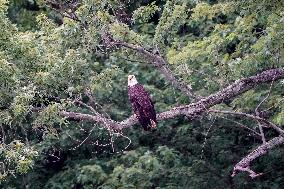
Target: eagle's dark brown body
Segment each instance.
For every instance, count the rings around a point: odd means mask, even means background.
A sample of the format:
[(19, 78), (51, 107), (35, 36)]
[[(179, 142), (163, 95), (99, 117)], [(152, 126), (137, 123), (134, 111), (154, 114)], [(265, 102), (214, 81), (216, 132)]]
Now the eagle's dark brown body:
[(144, 130), (148, 130), (151, 128), (156, 128), (157, 123), (156, 114), (154, 107), (154, 105), (148, 93), (144, 88), (143, 86), (138, 83), (132, 86), (128, 86), (128, 91), (129, 99), (132, 105), (132, 108), (140, 123), (144, 129)]

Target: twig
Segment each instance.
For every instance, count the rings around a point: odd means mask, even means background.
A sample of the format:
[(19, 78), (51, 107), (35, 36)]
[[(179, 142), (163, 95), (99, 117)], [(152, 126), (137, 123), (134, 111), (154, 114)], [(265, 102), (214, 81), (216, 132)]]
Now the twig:
[(2, 123), (0, 123), (1, 130), (2, 134), (2, 144), (5, 144), (5, 133)]
[(98, 107), (102, 110), (100, 111), (103, 111), (103, 115), (104, 113), (106, 117), (110, 118), (110, 117), (108, 113), (104, 111), (103, 107), (98, 103), (96, 101), (90, 89), (88, 88), (87, 88), (84, 93), (89, 99), (90, 103), (91, 106), (94, 107)]
[(76, 98), (73, 102), (85, 107), (89, 109), (96, 115), (101, 115), (91, 106), (90, 106), (83, 102), (77, 99)]
[(284, 99), (282, 97), (281, 100), (278, 100), (280, 101), (270, 107), (262, 111), (261, 112), (261, 113), (266, 112), (272, 109), (273, 108), (278, 107), (280, 103), (282, 103)]
[(91, 130), (90, 130), (88, 135), (86, 136), (88, 137), (84, 137), (86, 138), (82, 141), (76, 146), (71, 149), (74, 150), (75, 150), (83, 144), (85, 143), (88, 138), (89, 138), (96, 126), (97, 125), (94, 125)]
[[(255, 109), (255, 113), (257, 116), (261, 116), (260, 115), (258, 110), (261, 105), (268, 99), (271, 93), (272, 88), (274, 81), (274, 79), (273, 79), (270, 86), (269, 91), (265, 98), (261, 101)], [(266, 142), (265, 136), (263, 130), (262, 125), (260, 121), (258, 121), (258, 125), (260, 133), (262, 138), (263, 144), (267, 143)]]
[(262, 125), (260, 121), (256, 121), (258, 122), (258, 126), (261, 136), (263, 144), (267, 143), (266, 142), (266, 141), (263, 129)]
[(279, 131), (279, 134), (284, 136), (284, 130), (283, 130), (279, 127), (273, 123), (265, 119), (258, 116), (256, 116), (254, 115), (241, 112), (224, 111), (220, 110), (213, 110), (211, 109), (208, 111), (212, 112), (226, 114), (231, 114), (243, 116), (254, 119), (254, 120), (265, 123), (266, 124), (277, 131), (278, 133)]
[(252, 129), (247, 126), (246, 126), (243, 124), (234, 120), (226, 118), (227, 117), (220, 116), (216, 116), (226, 120), (230, 121), (236, 124), (240, 127), (246, 129), (250, 131), (255, 135), (261, 138), (261, 134)]
[(96, 104), (96, 103), (92, 94), (91, 90), (88, 88), (86, 90), (85, 88), (84, 94), (88, 97), (91, 104), (91, 106), (95, 106)]
[[(72, 20), (79, 22), (81, 22), (77, 15), (76, 16), (75, 10), (78, 5), (79, 7), (79, 4), (73, 5), (70, 7), (66, 7), (62, 8), (61, 5), (63, 5), (55, 1), (51, 1), (49, 0), (46, 5), (53, 10), (59, 14), (63, 17), (66, 17)], [(65, 9), (68, 9), (72, 11), (70, 12), (69, 12)], [(54, 6), (57, 6), (57, 8), (52, 7)]]
[(216, 120), (216, 117), (214, 117), (214, 119), (210, 125), (206, 132), (204, 141), (202, 145), (202, 146), (201, 150), (202, 148), (201, 153), (201, 160), (203, 157), (202, 158), (204, 151), (204, 150), (207, 140), (208, 135)]
[(255, 109), (256, 115), (259, 116), (259, 111), (258, 110), (261, 105), (268, 99), (271, 93), (273, 84), (274, 83), (274, 79), (273, 79), (270, 86), (269, 91), (267, 95), (258, 105)]

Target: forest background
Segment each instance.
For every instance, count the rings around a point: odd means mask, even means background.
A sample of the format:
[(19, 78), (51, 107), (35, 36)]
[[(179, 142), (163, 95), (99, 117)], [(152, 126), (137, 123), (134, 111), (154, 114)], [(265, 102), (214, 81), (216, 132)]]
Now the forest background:
[[(284, 185), (284, 149), (281, 145), (284, 141), (283, 121), (284, 109), (283, 94), (284, 76), (283, 48), (284, 40), (284, 2), (280, 0), (210, 0), (206, 1), (190, 0), (135, 0), (123, 1), (101, 0), (69, 0), (65, 1), (45, 0), (0, 0), (0, 130), (1, 136), (0, 153), (0, 187), (10, 189), (66, 188), (81, 189), (98, 188), (102, 189), (121, 188), (186, 188), (190, 189), (227, 188), (237, 189), (250, 188), (277, 189)], [(127, 78), (128, 74), (135, 74), (138, 80), (149, 92), (154, 102), (158, 116), (158, 127), (156, 131), (143, 131), (132, 112), (127, 93)]]

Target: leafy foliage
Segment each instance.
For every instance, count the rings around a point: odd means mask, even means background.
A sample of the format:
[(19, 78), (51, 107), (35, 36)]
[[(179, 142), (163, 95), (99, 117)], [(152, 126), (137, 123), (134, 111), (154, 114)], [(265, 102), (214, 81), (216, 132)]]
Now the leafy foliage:
[[(134, 51), (107, 43), (106, 33), (114, 39), (145, 47), (146, 51), (159, 53), (170, 64), (167, 65), (180, 80), (192, 85), (197, 94), (205, 96), (217, 91), (235, 80), (255, 74), (266, 69), (283, 67), (284, 6), (281, 0), (260, 1), (255, 0), (241, 1), (186, 1), (182, 0), (140, 1), (85, 0), (61, 1), (37, 0), (17, 1), (0, 0), (0, 131), (1, 135), (0, 154), (0, 188), (87, 188), (201, 188), (281, 188), (283, 181), (283, 149), (279, 148), (255, 162), (254, 168), (265, 174), (261, 177), (251, 181), (245, 174), (232, 179), (230, 175), (234, 164), (238, 161), (255, 146), (261, 144), (261, 140), (243, 126), (254, 129), (258, 126), (255, 121), (230, 116), (202, 115), (195, 120), (188, 120), (182, 117), (172, 120), (159, 122), (157, 131), (144, 133), (138, 125), (120, 132), (106, 129), (99, 124), (69, 119), (60, 116), (61, 111), (81, 112), (96, 115), (94, 111), (88, 107), (90, 100), (93, 108), (102, 115), (120, 121), (132, 115), (127, 96), (127, 74), (134, 74), (149, 92), (154, 100), (157, 113), (179, 105), (193, 101), (172, 87), (151, 64), (151, 60)], [(222, 105), (218, 105), (218, 109), (228, 109), (243, 112), (254, 112), (257, 106), (265, 99), (259, 108), (266, 118), (280, 125), (284, 124), (283, 85), (275, 81), (270, 85), (261, 85)], [(265, 128), (267, 139), (276, 136), (275, 132)], [(79, 99), (86, 105), (79, 105), (74, 102)]]

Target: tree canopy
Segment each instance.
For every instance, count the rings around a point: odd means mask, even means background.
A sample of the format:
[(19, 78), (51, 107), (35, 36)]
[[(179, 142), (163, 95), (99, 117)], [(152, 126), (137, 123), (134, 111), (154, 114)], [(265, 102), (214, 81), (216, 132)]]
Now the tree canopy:
[[(51, 189), (62, 188), (85, 189), (94, 188), (106, 189), (123, 188), (191, 188), (195, 189), (220, 188), (281, 188), (284, 181), (284, 170), (283, 149), (280, 145), (284, 143), (284, 104), (283, 100), (284, 70), (284, 2), (280, 0), (209, 0), (205, 1), (189, 0), (130, 0), (126, 1), (100, 0), (0, 0), (0, 152), (0, 187), (30, 189), (47, 188)], [(157, 131), (143, 131), (131, 109), (127, 94), (127, 78), (128, 74), (134, 74), (138, 80), (150, 93), (155, 105), (158, 121)]]

